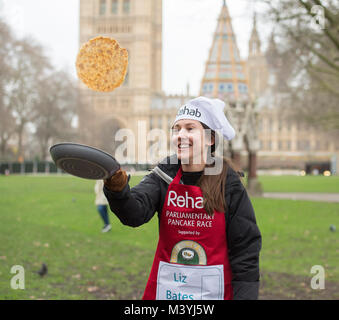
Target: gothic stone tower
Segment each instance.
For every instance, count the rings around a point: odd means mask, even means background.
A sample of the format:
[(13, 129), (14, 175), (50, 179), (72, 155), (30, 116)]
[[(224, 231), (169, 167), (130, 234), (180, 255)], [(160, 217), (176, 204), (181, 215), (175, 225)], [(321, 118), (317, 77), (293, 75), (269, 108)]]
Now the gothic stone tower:
[(254, 14), (252, 31), (251, 36), (249, 42), (249, 52), (247, 64), (247, 68), (249, 83), (249, 87), (250, 95), (252, 100), (256, 100), (258, 97), (262, 96), (267, 88), (268, 74), (268, 69), (266, 59), (264, 54), (261, 48), (261, 43), (257, 29), (257, 20)]
[(248, 86), (245, 71), (245, 62), (241, 61), (238, 47), (236, 42), (236, 38), (232, 26), (232, 22), (225, 0), (224, 1), (218, 20), (217, 27), (214, 34), (212, 45), (209, 52), (209, 56), (206, 65), (204, 74), (201, 85), (201, 94), (208, 97), (218, 98), (232, 102), (247, 100), (248, 96)]
[(225, 0), (223, 0), (222, 8), (219, 17), (208, 59), (206, 63), (205, 73), (202, 80), (200, 93), (205, 96), (222, 99), (226, 104), (225, 114), (236, 131), (236, 137), (229, 143), (229, 147), (233, 163), (238, 169), (242, 168), (241, 159), (241, 153), (246, 149), (248, 154), (248, 185), (251, 193), (254, 194), (260, 193), (260, 187), (258, 186), (256, 174), (256, 154), (258, 150), (259, 142), (257, 135), (257, 112), (255, 104), (251, 100), (247, 75), (246, 63), (241, 60), (234, 33), (231, 18)]
[(200, 91), (202, 95), (209, 97), (218, 98), (225, 101), (228, 110), (225, 110), (226, 114), (236, 131), (236, 138), (230, 144), (230, 149), (233, 162), (241, 169), (240, 157), (240, 153), (244, 147), (243, 144), (243, 136), (240, 131), (241, 127), (237, 125), (241, 121), (240, 116), (240, 112), (232, 112), (231, 107), (248, 100), (248, 84), (245, 71), (245, 62), (241, 61), (238, 47), (236, 41), (236, 37), (233, 30), (231, 18), (225, 0), (223, 0), (223, 4), (218, 19), (217, 24), (205, 69), (205, 73), (202, 80)]
[(124, 84), (110, 93), (103, 93), (92, 91), (80, 83), (80, 96), (86, 104), (79, 111), (79, 129), (82, 141), (95, 146), (103, 148), (112, 154), (116, 146), (114, 142), (114, 133), (121, 128), (131, 129), (138, 140), (138, 121), (145, 121), (145, 126), (149, 126), (148, 122), (152, 96), (161, 92), (162, 66), (162, 0), (80, 0), (80, 46), (91, 38), (101, 35), (111, 37), (117, 40), (121, 46), (127, 49), (129, 53), (129, 68)]

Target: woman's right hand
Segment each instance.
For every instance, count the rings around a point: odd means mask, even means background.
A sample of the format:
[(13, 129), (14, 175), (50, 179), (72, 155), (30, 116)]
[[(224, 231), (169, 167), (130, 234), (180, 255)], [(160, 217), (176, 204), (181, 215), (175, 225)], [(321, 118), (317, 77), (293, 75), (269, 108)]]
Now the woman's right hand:
[(121, 192), (125, 187), (128, 181), (128, 177), (126, 171), (125, 171), (120, 168), (113, 176), (105, 180), (104, 181), (104, 185), (110, 190), (114, 192)]

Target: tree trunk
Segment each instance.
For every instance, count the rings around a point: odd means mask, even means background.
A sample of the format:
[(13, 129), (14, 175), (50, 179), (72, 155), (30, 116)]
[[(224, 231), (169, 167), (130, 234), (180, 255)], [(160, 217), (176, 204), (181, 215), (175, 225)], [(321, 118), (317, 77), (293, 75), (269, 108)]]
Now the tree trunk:
[(41, 145), (41, 159), (42, 161), (46, 161), (47, 155), (47, 151), (46, 151), (48, 140), (47, 141), (43, 141)]
[(248, 160), (248, 176), (247, 187), (248, 191), (251, 196), (262, 196), (262, 188), (260, 183), (258, 180), (256, 172), (257, 168), (257, 156), (256, 152), (253, 152), (249, 151)]
[(2, 137), (1, 139), (0, 150), (0, 154), (3, 159), (5, 156), (6, 149), (7, 143), (7, 139), (6, 139)]
[(23, 134), (25, 123), (21, 123), (17, 128), (18, 140), (18, 149), (17, 154), (18, 158), (23, 157)]
[(241, 158), (240, 151), (232, 151), (232, 155), (231, 156), (233, 164), (236, 166), (237, 170), (241, 170)]

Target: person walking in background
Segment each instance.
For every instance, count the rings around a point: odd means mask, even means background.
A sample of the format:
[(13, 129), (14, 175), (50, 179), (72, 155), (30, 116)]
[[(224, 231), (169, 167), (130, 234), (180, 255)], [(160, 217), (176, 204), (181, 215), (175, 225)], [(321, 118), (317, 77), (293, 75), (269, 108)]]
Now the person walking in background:
[(102, 231), (103, 233), (107, 232), (111, 230), (111, 226), (109, 222), (108, 212), (107, 208), (108, 206), (108, 202), (104, 193), (103, 192), (103, 180), (97, 180), (94, 188), (96, 196), (95, 203), (97, 207), (97, 211), (98, 211), (104, 223), (104, 228), (103, 226)]

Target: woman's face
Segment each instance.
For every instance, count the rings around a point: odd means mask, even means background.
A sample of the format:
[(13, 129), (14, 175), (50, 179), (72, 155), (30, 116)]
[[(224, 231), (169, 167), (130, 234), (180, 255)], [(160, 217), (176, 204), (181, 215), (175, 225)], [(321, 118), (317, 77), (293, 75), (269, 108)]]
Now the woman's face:
[(176, 151), (179, 160), (184, 164), (199, 164), (206, 163), (206, 159), (208, 147), (214, 142), (209, 138), (200, 122), (196, 120), (183, 120), (176, 121), (172, 129), (172, 143)]

